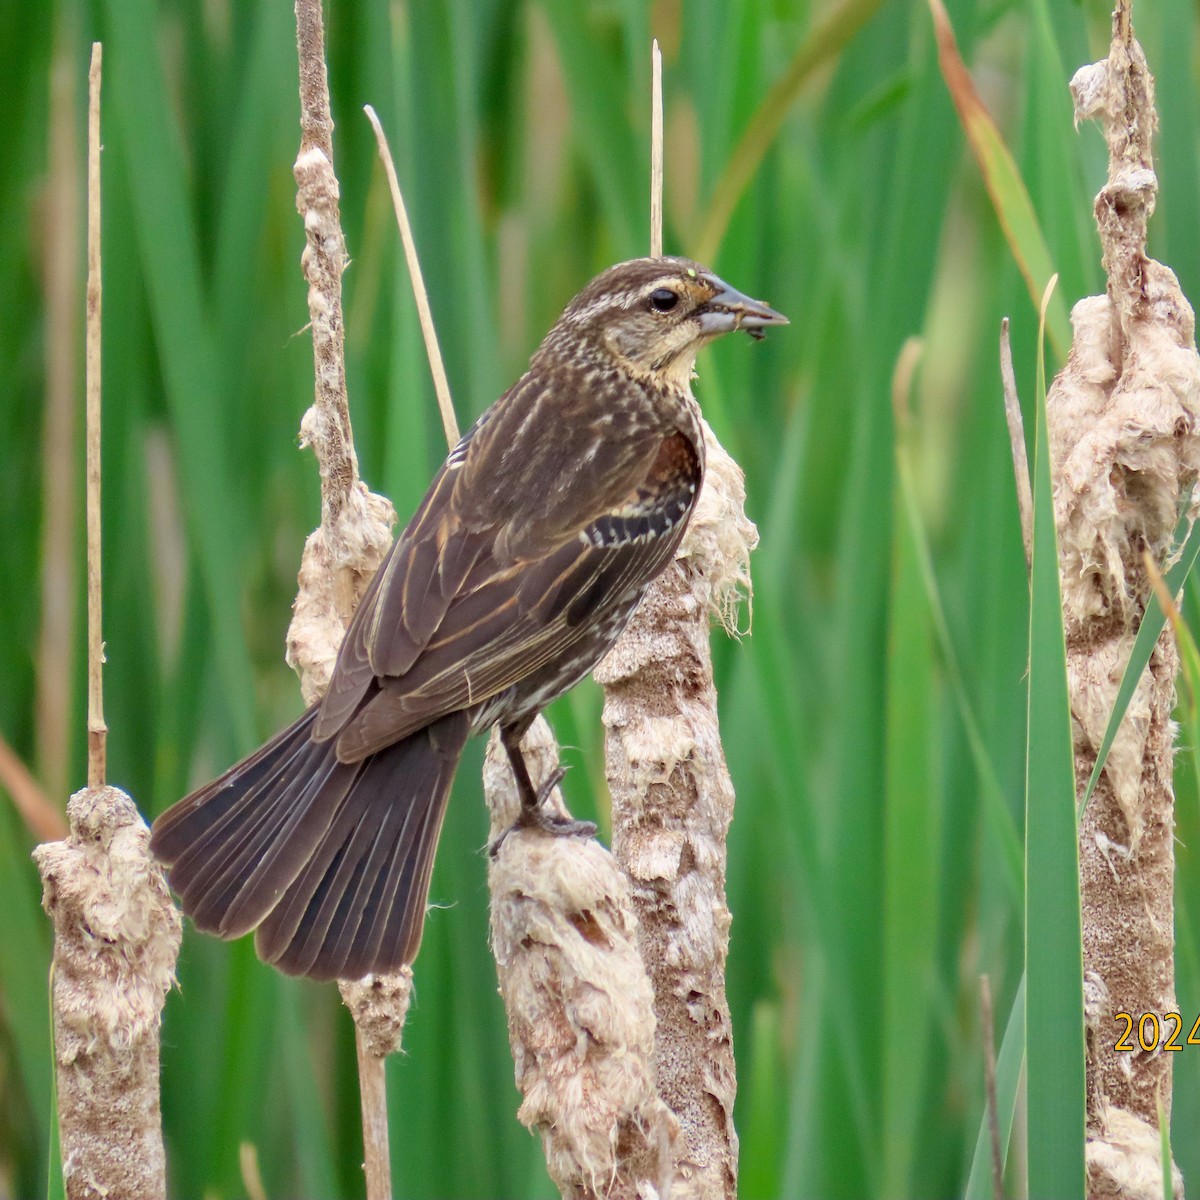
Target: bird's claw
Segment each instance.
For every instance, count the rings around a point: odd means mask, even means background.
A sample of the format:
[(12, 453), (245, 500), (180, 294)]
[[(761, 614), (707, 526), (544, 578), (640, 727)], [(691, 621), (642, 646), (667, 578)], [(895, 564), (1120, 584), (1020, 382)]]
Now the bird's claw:
[[(565, 777), (567, 770), (566, 766), (559, 764), (551, 773), (541, 785), (537, 793), (533, 811), (536, 813), (541, 812), (554, 791)], [(522, 815), (529, 811), (524, 803), (522, 809)]]
[(560, 815), (547, 806), (547, 800), (566, 774), (566, 767), (560, 766), (554, 770), (538, 790), (535, 805), (531, 806), (523, 803), (514, 823), (489, 844), (488, 851), (492, 858), (496, 857), (502, 844), (509, 834), (518, 829), (534, 829), (556, 837), (579, 837), (590, 839), (596, 835), (597, 827), (595, 823)]

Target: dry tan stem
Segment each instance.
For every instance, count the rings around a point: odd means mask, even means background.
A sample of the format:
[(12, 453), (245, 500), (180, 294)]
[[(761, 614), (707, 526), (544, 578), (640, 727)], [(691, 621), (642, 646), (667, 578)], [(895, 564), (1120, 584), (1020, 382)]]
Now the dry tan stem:
[[(70, 761), (71, 683), (76, 641), (77, 572), (76, 535), (78, 486), (76, 461), (79, 291), (78, 267), (80, 199), (84, 192), (78, 148), (75, 44), (67, 21), (58, 21), (50, 73), (48, 161), (49, 171), (43, 254), (46, 303), (46, 330), (43, 350), (46, 385), (42, 459), (41, 617), (35, 670), (36, 765), (47, 794), (59, 797), (67, 793)], [(57, 813), (62, 832), (49, 836), (65, 837), (66, 821)]]
[(411, 995), (412, 971), (406, 966), (394, 975), (369, 976), (359, 981), (339, 983), (342, 998), (354, 1017), (361, 1103), (364, 1125), (364, 1162), (368, 1200), (388, 1200), (392, 1194), (388, 1137), (385, 1063), (387, 1055), (399, 1049)]
[(605, 689), (606, 768), (613, 799), (613, 853), (630, 879), (640, 924), (641, 951), (654, 988), (657, 1023), (655, 1055), (659, 1094), (682, 1124), (682, 1135), (673, 1147), (673, 1196), (732, 1197), (736, 1192), (738, 1143), (732, 1120), (736, 1081), (730, 1021), (724, 979), (730, 920), (725, 898), (726, 835), (735, 800), (721, 745), (711, 667), (708, 624), (714, 611), (730, 619), (730, 595), (748, 584), (748, 555), (758, 535), (744, 514), (742, 473), (706, 427), (708, 465), (701, 500), (677, 559), (651, 587), (622, 638), (594, 673)]
[(38, 846), (33, 853), (44, 882), (44, 906), (54, 922), (55, 944), (52, 971), (54, 1037), (58, 1117), (67, 1200), (93, 1200), (118, 1196), (126, 1200), (155, 1200), (166, 1196), (165, 1164), (160, 1121), (158, 1028), (165, 996), (174, 982), (174, 966), (181, 938), (181, 919), (171, 900), (163, 874), (149, 853), (149, 832), (129, 797), (113, 787), (77, 791), (67, 806), (71, 832), (67, 840)]
[[(1151, 155), (1153, 84), (1123, 1), (1115, 14), (1110, 57), (1078, 72), (1071, 84), (1077, 118), (1096, 117), (1103, 125), (1110, 152), (1109, 179), (1095, 202), (1109, 292), (1077, 302), (1072, 315), (1074, 338), (1070, 356), (1047, 397), (1078, 782), (1081, 790), (1087, 782), (1150, 591), (1143, 550), (1162, 563), (1169, 552), (1181, 502), (1191, 502), (1200, 464), (1200, 360), (1195, 351), (1193, 313), (1170, 270), (1146, 256), (1146, 228), (1158, 190)], [(1117, 1051), (1117, 1012), (1165, 1014), (1175, 1008), (1173, 968), (1173, 708), (1178, 660), (1173, 635), (1165, 630), (1141, 679), (1080, 829), (1080, 849), (1088, 1023), (1089, 1192), (1092, 1196), (1140, 1194), (1137, 1181), (1158, 1172), (1157, 1102), (1170, 1112), (1171, 1054)]]
[[(637, 930), (626, 879), (600, 843), (512, 828), (520, 803), (507, 758), (494, 732), (483, 767), (493, 840), (505, 835), (489, 865), (492, 946), (507, 1014), (518, 1088), (524, 1093), (518, 1119), (541, 1135), (549, 1173), (564, 1197), (574, 1200), (635, 1200), (668, 1195), (671, 1168), (670, 1149), (678, 1125), (655, 1092), (653, 995), (639, 952)], [(522, 744), (536, 786), (558, 764), (558, 748), (545, 720), (539, 717)], [(557, 790), (553, 802), (565, 813)]]
[(1004, 395), (1005, 415), (1009, 433), (1019, 514), (1027, 571), (1031, 572), (1032, 556), (1032, 524), (1033, 502), (1022, 414), (1018, 396), (1012, 359), (1009, 320), (1006, 316), (1002, 321), (1000, 339), (1000, 364)]
[(300, 587), (288, 633), (287, 661), (300, 674), (303, 696), (309, 704), (324, 695), (345, 629), (360, 598), (390, 545), (395, 515), (389, 500), (370, 492), (359, 478), (352, 436), (344, 370), (341, 277), (346, 261), (339, 211), (339, 189), (333, 166), (332, 134), (320, 3), (316, 0), (296, 0), (297, 37), (300, 67), (301, 145), (294, 172), (298, 187), (297, 207), (304, 220), (306, 243), (300, 265), (309, 284), (308, 300), (314, 349), (315, 401), (301, 423), (301, 442), (314, 448), (322, 483), (322, 524), (306, 541), (299, 574)]
[(652, 41), (651, 158), (650, 229), (650, 257), (660, 257), (663, 252), (663, 109), (662, 86), (662, 57), (657, 38)]
[(97, 788), (105, 783), (106, 729), (104, 720), (102, 674), (104, 657), (101, 615), (101, 329), (102, 303), (101, 253), (100, 136), (100, 99), (102, 48), (99, 42), (93, 44), (89, 76), (88, 224), (88, 267), (86, 313), (86, 491), (88, 648), (88, 787)]
[(375, 132), (379, 154), (383, 162), (416, 302), (420, 324), (448, 445), (453, 448), (459, 440), (459, 433), (448, 382), (434, 324), (409, 218), (397, 177), (393, 159), (381, 124), (372, 106), (366, 105), (364, 110)]

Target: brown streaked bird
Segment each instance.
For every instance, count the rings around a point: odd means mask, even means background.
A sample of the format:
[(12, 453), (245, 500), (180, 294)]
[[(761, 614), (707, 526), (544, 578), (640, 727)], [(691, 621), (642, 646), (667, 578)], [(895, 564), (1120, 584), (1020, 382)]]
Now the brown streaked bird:
[(740, 329), (756, 336), (787, 318), (733, 289), (700, 265), (681, 257), (624, 262), (599, 275), (570, 303), (531, 360), (530, 368), (467, 432), (442, 465), (415, 515), (390, 550), (349, 625), (325, 698), (258, 751), (170, 809), (155, 822), (151, 843), (185, 909), (200, 929), (229, 939), (255, 930), (258, 954), (286, 973), (330, 980), (393, 971), (415, 959), (421, 936), (433, 861), (451, 783), (467, 737), (498, 723), (522, 799), (520, 823), (558, 834), (594, 833), (590, 823), (556, 821), (541, 805), (554, 780), (534, 791), (519, 741), (539, 711), (589, 673), (623, 630), (649, 583), (671, 562), (695, 505), (704, 474), (704, 442), (690, 383), (697, 350), (718, 335)]

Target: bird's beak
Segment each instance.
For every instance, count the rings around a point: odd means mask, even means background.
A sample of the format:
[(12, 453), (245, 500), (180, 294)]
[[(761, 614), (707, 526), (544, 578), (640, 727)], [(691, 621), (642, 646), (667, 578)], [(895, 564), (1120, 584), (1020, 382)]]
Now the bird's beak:
[(699, 321), (702, 332), (708, 337), (742, 329), (761, 337), (756, 331), (769, 327), (789, 325), (788, 318), (760, 301), (749, 298), (714, 276), (710, 280), (718, 289), (716, 294), (704, 304), (699, 314)]

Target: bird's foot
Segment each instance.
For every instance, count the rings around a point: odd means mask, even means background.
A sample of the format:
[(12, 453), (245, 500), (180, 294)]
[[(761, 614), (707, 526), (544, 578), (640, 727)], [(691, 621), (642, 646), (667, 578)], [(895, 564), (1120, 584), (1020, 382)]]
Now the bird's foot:
[(561, 815), (547, 805), (553, 791), (565, 776), (566, 768), (560, 765), (539, 788), (533, 805), (522, 803), (520, 812), (514, 823), (489, 844), (488, 850), (491, 857), (496, 857), (502, 844), (509, 834), (518, 829), (535, 829), (556, 837), (581, 837), (586, 839), (594, 837), (597, 831), (595, 823)]

